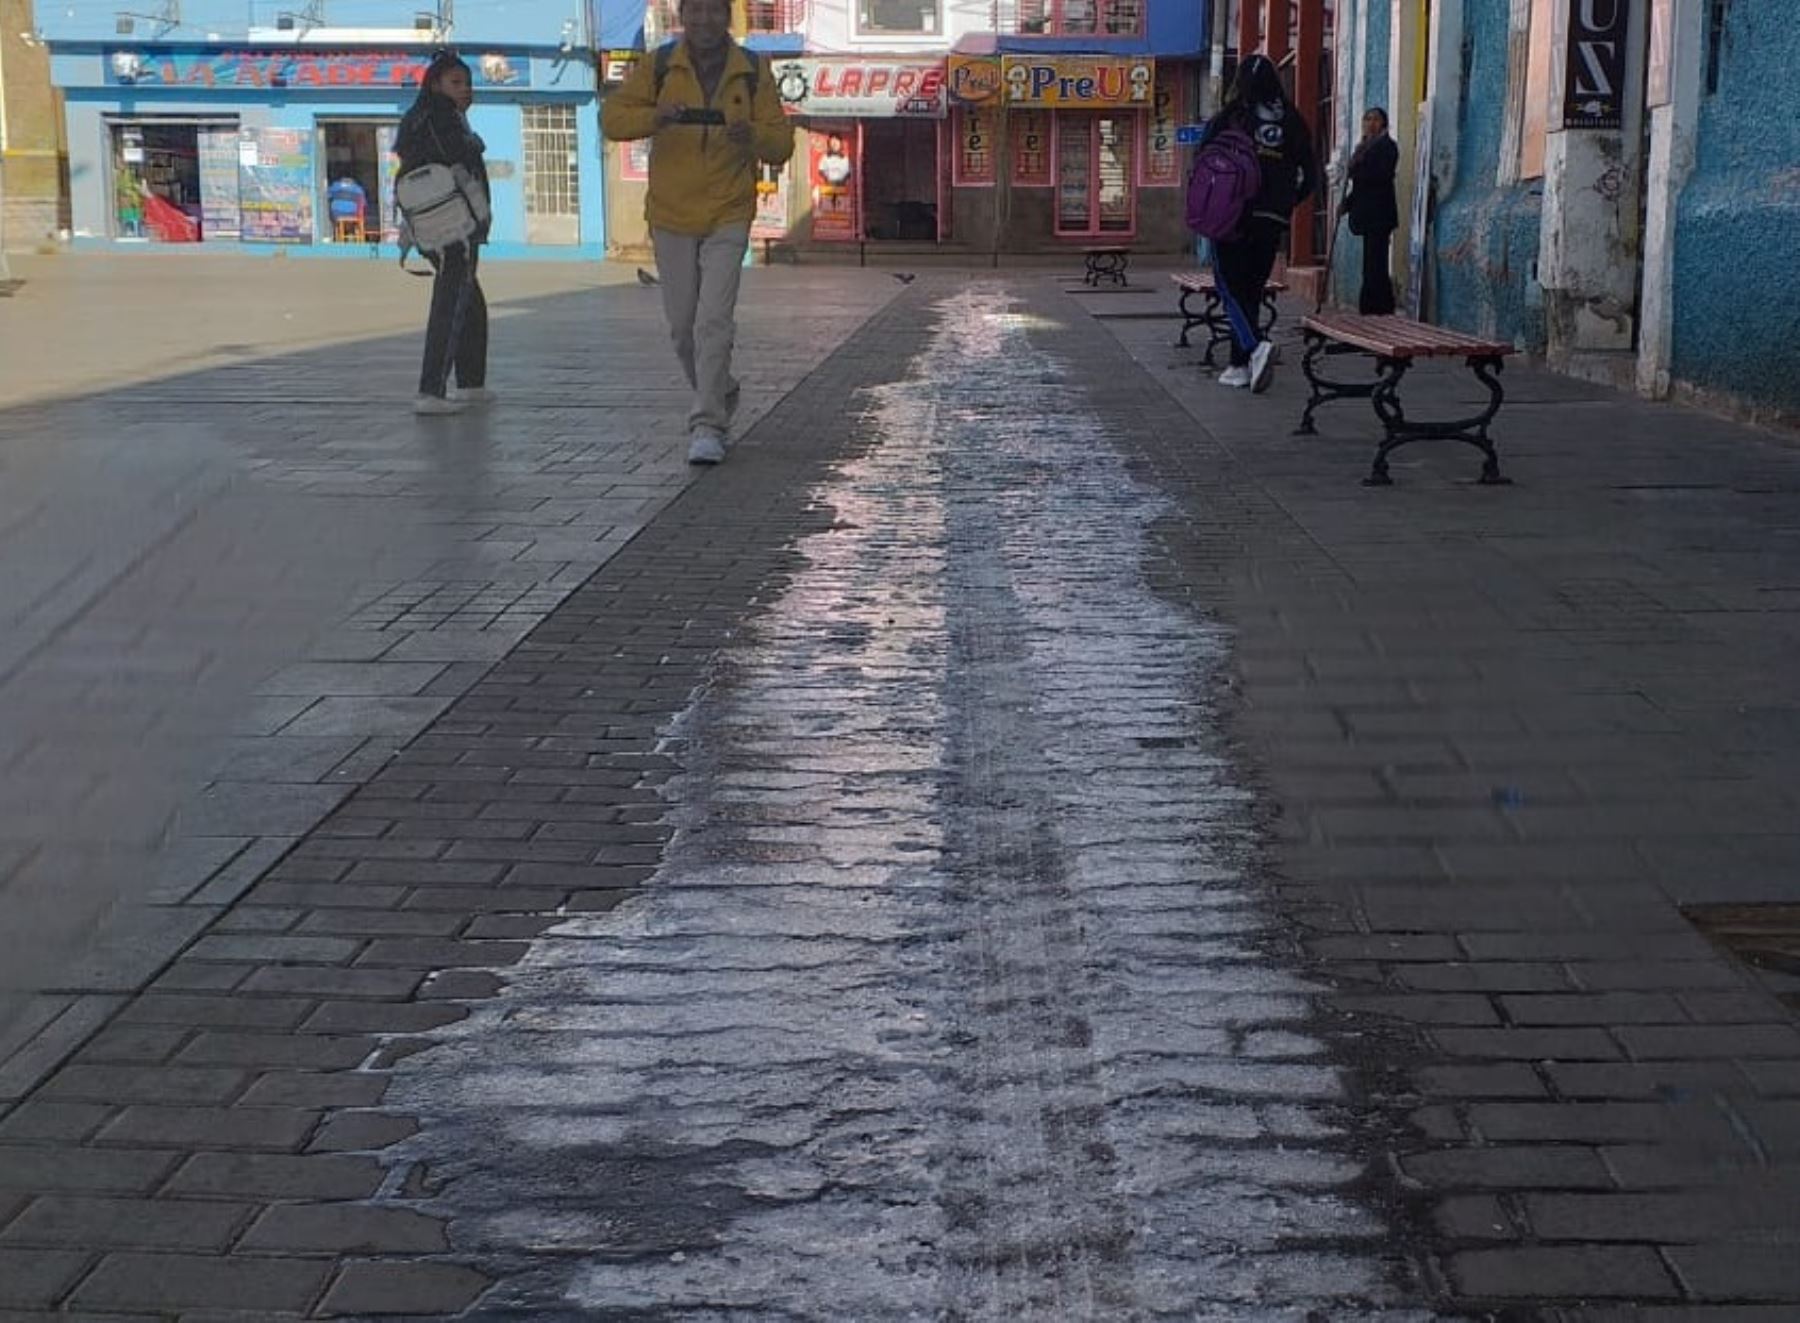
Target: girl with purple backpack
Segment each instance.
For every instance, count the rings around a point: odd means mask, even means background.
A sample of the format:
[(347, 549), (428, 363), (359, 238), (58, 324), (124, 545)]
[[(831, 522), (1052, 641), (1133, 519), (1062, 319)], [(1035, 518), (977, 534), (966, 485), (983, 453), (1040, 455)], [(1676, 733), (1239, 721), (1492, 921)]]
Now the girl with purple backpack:
[[(1274, 346), (1261, 337), (1259, 315), (1268, 281), (1287, 234), (1292, 212), (1315, 192), (1319, 176), (1310, 129), (1288, 99), (1274, 63), (1261, 54), (1249, 56), (1239, 68), (1226, 103), (1209, 122), (1196, 155), (1197, 174), (1209, 168), (1221, 172), (1210, 181), (1213, 198), (1229, 198), (1236, 217), (1219, 224), (1216, 216), (1199, 231), (1212, 230), (1216, 287), (1232, 330), (1231, 366), (1218, 377), (1221, 385), (1265, 392), (1273, 376)], [(1190, 182), (1189, 221), (1209, 209), (1196, 201), (1195, 181)], [(1232, 163), (1237, 149), (1242, 149), (1241, 165)]]

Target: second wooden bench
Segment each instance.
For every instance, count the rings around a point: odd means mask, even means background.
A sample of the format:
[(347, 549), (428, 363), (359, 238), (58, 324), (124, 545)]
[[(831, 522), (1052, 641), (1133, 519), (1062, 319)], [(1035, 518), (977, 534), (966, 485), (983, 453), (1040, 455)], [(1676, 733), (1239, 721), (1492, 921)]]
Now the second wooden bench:
[[(1233, 334), (1212, 272), (1206, 269), (1171, 273), (1170, 279), (1180, 291), (1179, 309), (1184, 321), (1177, 347), (1190, 347), (1189, 335), (1194, 328), (1204, 326), (1208, 331), (1208, 341), (1202, 362), (1209, 367), (1216, 366), (1215, 351), (1222, 344), (1229, 344)], [(1266, 286), (1259, 332), (1264, 340), (1270, 337), (1278, 317), (1277, 295), (1287, 288), (1281, 280), (1270, 280)], [(1201, 301), (1196, 309), (1190, 301), (1196, 298)]]

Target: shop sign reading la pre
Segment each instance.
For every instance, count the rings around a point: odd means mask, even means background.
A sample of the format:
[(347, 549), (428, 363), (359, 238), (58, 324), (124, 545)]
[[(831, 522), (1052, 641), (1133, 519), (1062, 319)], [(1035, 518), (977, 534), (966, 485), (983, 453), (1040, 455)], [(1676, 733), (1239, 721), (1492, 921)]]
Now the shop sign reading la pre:
[(837, 118), (944, 118), (946, 111), (946, 72), (943, 60), (895, 60), (848, 58), (795, 58), (772, 61), (772, 75), (783, 106), (788, 114)]
[[(429, 65), (430, 52), (255, 50), (145, 51), (122, 49), (106, 51), (106, 79), (115, 86), (178, 86), (194, 88), (415, 88)], [(530, 65), (527, 59), (492, 52), (469, 59), (475, 87), (529, 87)]]
[(1003, 69), (1007, 103), (1017, 106), (1038, 106), (1077, 109), (1110, 106), (1145, 106), (1150, 103), (1154, 74), (1154, 61), (1148, 58), (1119, 58), (1076, 56), (1044, 57), (1008, 57), (1004, 58)]

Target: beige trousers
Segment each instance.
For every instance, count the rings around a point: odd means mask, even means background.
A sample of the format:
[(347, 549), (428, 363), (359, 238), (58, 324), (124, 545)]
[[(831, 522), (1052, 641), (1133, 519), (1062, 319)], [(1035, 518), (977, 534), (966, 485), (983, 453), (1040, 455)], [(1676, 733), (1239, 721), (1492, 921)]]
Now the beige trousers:
[(728, 434), (739, 390), (730, 370), (735, 336), (735, 308), (749, 235), (748, 222), (723, 226), (702, 237), (656, 229), (652, 236), (671, 338), (685, 375), (695, 394), (688, 420), (689, 430), (704, 426)]

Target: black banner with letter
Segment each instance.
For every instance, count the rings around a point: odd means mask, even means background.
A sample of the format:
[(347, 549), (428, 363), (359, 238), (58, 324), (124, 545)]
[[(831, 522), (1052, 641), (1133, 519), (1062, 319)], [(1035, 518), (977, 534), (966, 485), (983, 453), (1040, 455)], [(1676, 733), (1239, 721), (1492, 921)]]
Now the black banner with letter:
[(1622, 127), (1623, 119), (1626, 51), (1632, 0), (1567, 0), (1570, 5), (1563, 127), (1572, 130), (1615, 130)]

